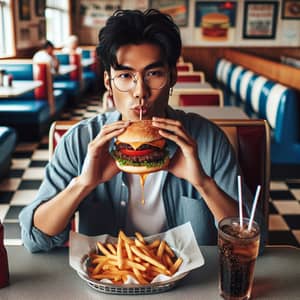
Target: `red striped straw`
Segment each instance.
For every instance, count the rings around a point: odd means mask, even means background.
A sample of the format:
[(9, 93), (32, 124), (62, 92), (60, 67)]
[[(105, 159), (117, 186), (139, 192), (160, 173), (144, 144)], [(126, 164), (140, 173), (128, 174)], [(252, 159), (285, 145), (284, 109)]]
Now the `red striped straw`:
[(242, 231), (243, 227), (243, 217), (242, 200), (242, 192), (241, 177), (242, 176), (238, 175), (238, 192), (239, 208), (239, 214), (240, 228)]

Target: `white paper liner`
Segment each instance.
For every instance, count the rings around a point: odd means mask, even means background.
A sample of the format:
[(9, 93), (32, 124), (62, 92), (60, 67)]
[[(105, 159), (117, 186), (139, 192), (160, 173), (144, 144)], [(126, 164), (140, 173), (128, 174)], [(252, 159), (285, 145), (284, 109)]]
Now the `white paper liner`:
[[(169, 230), (163, 233), (145, 237), (146, 241), (150, 242), (157, 239), (165, 240), (173, 250), (177, 256), (181, 257), (183, 261), (178, 271), (171, 277), (164, 275), (160, 275), (154, 278), (151, 283), (160, 282), (167, 280), (171, 282), (173, 277), (175, 279), (181, 275), (202, 266), (204, 263), (204, 259), (196, 240), (191, 224), (189, 222)], [(112, 242), (116, 242), (117, 238), (110, 236), (106, 234), (92, 237), (84, 235), (71, 231), (70, 234), (70, 243), (69, 260), (70, 266), (80, 273), (88, 277), (87, 271), (83, 267), (82, 262), (87, 258), (88, 254), (96, 249), (96, 242), (100, 241), (101, 243)], [(128, 276), (128, 282), (125, 284), (139, 284), (134, 278)], [(98, 282), (109, 283), (113, 283), (109, 280), (102, 280)]]

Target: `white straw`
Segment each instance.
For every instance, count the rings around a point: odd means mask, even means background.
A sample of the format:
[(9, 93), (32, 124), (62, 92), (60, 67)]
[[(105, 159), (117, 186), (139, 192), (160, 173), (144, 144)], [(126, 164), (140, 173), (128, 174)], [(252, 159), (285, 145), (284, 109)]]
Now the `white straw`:
[(139, 119), (142, 120), (142, 111), (141, 98), (139, 101), (139, 109), (140, 107), (139, 115)]
[(242, 192), (241, 181), (241, 177), (242, 176), (238, 175), (238, 191), (239, 207), (239, 215), (240, 225), (240, 229), (244, 228), (243, 227), (243, 218), (242, 201)]
[(256, 208), (256, 207), (258, 200), (261, 188), (261, 187), (259, 184), (257, 187), (255, 196), (254, 201), (252, 207), (250, 218), (248, 225), (247, 231), (251, 231), (253, 221)]

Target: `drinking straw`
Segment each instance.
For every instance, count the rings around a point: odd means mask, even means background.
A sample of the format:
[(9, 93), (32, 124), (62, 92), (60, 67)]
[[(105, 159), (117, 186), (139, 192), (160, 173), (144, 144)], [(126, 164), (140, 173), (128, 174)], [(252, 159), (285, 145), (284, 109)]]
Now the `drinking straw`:
[(139, 101), (139, 109), (140, 107), (139, 114), (139, 119), (142, 120), (142, 111), (141, 98)]
[(259, 195), (261, 188), (260, 184), (259, 186), (258, 184), (256, 191), (255, 198), (254, 196), (254, 201), (252, 207), (250, 218), (248, 225), (247, 231), (251, 231), (253, 221), (256, 208), (257, 203), (258, 201)]
[(241, 181), (241, 177), (242, 176), (238, 175), (238, 191), (239, 207), (239, 215), (240, 225), (240, 229), (244, 228), (243, 227), (243, 219), (242, 202), (242, 192)]

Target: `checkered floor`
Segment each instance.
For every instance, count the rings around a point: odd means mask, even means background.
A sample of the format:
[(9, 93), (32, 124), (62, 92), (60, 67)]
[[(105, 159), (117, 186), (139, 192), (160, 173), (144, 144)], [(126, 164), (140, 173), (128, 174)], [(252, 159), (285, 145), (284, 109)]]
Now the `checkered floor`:
[[(18, 214), (23, 207), (34, 199), (35, 195), (43, 177), (44, 169), (48, 159), (48, 136), (45, 136), (41, 141), (33, 143), (19, 143), (14, 154), (10, 173), (7, 178), (0, 182), (0, 220), (3, 220), (5, 228), (5, 244), (21, 245), (20, 234), (20, 228), (18, 222)], [(284, 181), (271, 181), (271, 190), (269, 226), (269, 244), (280, 244), (291, 245), (300, 247), (300, 179), (287, 179)], [(69, 113), (63, 114), (63, 119), (81, 119), (90, 117), (101, 111), (99, 97), (89, 97)]]

